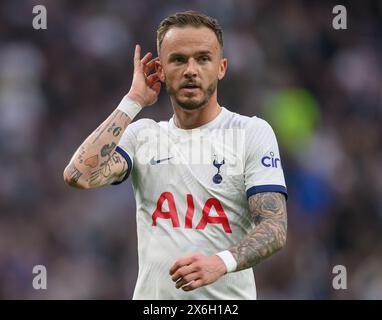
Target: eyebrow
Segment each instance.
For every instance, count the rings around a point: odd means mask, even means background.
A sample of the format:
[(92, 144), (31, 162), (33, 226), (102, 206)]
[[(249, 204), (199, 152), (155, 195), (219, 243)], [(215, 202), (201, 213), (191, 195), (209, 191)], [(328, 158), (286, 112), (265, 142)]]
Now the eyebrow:
[[(196, 55), (211, 55), (212, 53), (211, 51), (207, 50), (201, 50), (203, 51), (199, 51), (194, 54)], [(169, 58), (171, 58), (179, 56), (186, 56), (188, 55), (178, 52), (174, 52), (169, 55)]]

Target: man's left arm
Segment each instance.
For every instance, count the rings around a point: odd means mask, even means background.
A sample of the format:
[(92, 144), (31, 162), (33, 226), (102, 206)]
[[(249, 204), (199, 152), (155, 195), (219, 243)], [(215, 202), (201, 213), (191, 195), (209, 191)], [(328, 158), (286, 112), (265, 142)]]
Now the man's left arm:
[[(266, 192), (255, 194), (248, 198), (250, 212), (256, 225), (238, 244), (228, 249), (236, 262), (236, 266), (235, 271), (239, 271), (256, 265), (263, 260), (281, 249), (286, 244), (287, 222), (287, 218), (286, 199), (284, 194), (276, 192)], [(178, 289), (181, 287), (185, 291), (189, 291), (214, 282), (226, 273), (227, 269), (226, 265), (220, 257), (216, 255), (212, 256), (206, 256), (200, 254), (179, 258), (170, 270), (170, 274)]]
[(286, 244), (287, 222), (287, 217), (286, 200), (284, 194), (275, 192), (257, 193), (248, 199), (250, 212), (255, 221), (256, 227), (238, 244), (229, 249), (235, 259), (237, 264), (236, 271), (252, 267), (279, 250)]

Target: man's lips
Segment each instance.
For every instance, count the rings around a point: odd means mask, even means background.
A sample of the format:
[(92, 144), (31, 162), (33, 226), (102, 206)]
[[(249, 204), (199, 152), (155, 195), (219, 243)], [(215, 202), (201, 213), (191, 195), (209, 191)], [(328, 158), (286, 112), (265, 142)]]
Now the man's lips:
[(183, 91), (183, 93), (190, 94), (196, 94), (196, 90), (197, 91), (201, 88), (197, 87), (183, 87), (182, 89), (181, 87), (181, 91)]
[(181, 88), (198, 88), (201, 86), (196, 83), (194, 83), (188, 82), (190, 83), (186, 83), (182, 85), (181, 84)]
[(181, 89), (189, 90), (193, 90), (201, 88), (197, 85), (185, 85), (187, 86), (182, 86)]

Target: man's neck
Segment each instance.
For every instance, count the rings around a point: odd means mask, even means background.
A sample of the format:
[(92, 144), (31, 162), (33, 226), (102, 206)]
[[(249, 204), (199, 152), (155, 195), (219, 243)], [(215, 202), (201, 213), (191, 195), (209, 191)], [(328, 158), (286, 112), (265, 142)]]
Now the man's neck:
[(185, 110), (178, 106), (173, 106), (174, 114), (174, 122), (177, 127), (183, 129), (193, 129), (199, 127), (208, 123), (216, 118), (220, 113), (222, 109), (220, 105), (215, 101), (215, 103), (207, 105), (198, 109), (194, 110)]

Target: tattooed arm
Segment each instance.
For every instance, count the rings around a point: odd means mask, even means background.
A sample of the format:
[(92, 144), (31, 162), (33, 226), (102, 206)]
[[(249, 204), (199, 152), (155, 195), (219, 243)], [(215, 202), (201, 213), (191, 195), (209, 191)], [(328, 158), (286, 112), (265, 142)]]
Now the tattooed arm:
[[(71, 186), (86, 189), (102, 186), (120, 180), (127, 171), (128, 167), (127, 161), (115, 150), (121, 138), (124, 131), (131, 121), (129, 117), (126, 113), (116, 109), (81, 145), (74, 154), (70, 162), (63, 172), (65, 182)], [(140, 57), (141, 49), (138, 44), (135, 49), (134, 58), (134, 73), (131, 87), (127, 97), (138, 103), (143, 107), (152, 105), (156, 101), (160, 91), (160, 84), (157, 72), (148, 75), (153, 69), (158, 58), (151, 59), (153, 55), (149, 52), (141, 59)]]
[(269, 256), (281, 249), (286, 244), (287, 222), (287, 217), (286, 200), (283, 194), (275, 192), (266, 192), (253, 195), (248, 199), (250, 212), (257, 226), (243, 238), (241, 242), (229, 249), (237, 263), (237, 271), (254, 266)]
[(124, 175), (127, 170), (127, 162), (115, 149), (124, 131), (131, 120), (126, 114), (116, 109), (80, 146), (73, 156), (69, 164), (65, 169), (64, 174), (64, 181), (71, 186), (86, 189), (93, 188), (108, 184), (120, 179)]

